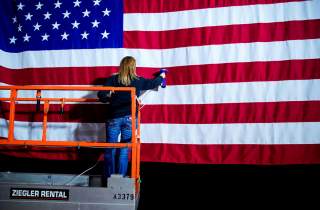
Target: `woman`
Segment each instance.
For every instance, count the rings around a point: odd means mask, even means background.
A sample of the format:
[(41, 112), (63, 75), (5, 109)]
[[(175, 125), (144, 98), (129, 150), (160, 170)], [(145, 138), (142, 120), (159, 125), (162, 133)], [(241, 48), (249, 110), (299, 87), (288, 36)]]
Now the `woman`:
[[(106, 125), (107, 142), (113, 143), (118, 141), (118, 136), (121, 135), (120, 142), (131, 142), (132, 133), (131, 122), (131, 97), (129, 92), (125, 92), (119, 91), (115, 92), (107, 91), (99, 91), (98, 96), (100, 101), (105, 103), (109, 101), (110, 102), (109, 115)], [(123, 87), (135, 87), (137, 97), (140, 96), (141, 91), (146, 90), (153, 89), (160, 85), (165, 77), (164, 72), (154, 79), (147, 79), (136, 75), (136, 60), (130, 56), (126, 56), (121, 61), (118, 73), (115, 74), (107, 78), (104, 86)], [(124, 177), (127, 173), (128, 163), (128, 148), (120, 148), (118, 149), (112, 148), (107, 150), (106, 148), (104, 157), (105, 161), (105, 173), (106, 177), (110, 177), (111, 174), (122, 174)]]

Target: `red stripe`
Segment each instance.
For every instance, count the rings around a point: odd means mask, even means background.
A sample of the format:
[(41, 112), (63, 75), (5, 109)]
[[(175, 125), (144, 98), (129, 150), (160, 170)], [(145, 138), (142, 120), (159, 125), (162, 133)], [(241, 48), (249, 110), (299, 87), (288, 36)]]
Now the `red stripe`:
[(320, 122), (320, 101), (300, 101), (298, 102), (280, 102), (258, 103), (241, 103), (219, 104), (184, 105), (151, 105), (143, 107), (141, 123), (165, 123), (188, 124), (214, 124), (237, 123), (255, 123), (288, 122)]
[(320, 144), (284, 145), (194, 145), (172, 144), (142, 144), (141, 149), (141, 157), (142, 161), (159, 162), (193, 163), (196, 164), (320, 164)]
[[(305, 60), (273, 61), (267, 62), (250, 62), (234, 63), (216, 64), (200, 65), (173, 67), (168, 68), (169, 72), (167, 79), (167, 85), (174, 85), (199, 84), (238, 82), (263, 81), (295, 80), (312, 79), (320, 79), (320, 59), (307, 59)], [(116, 67), (84, 67), (48, 68), (41, 69), (34, 68), (30, 69), (12, 70), (0, 66), (0, 82), (13, 85), (96, 85), (100, 85), (104, 83), (106, 77), (117, 71)], [(143, 77), (152, 78), (152, 74), (160, 70), (157, 68), (140, 68), (136, 71)]]
[[(320, 79), (320, 59), (309, 59), (307, 60), (292, 60), (282, 61), (260, 62), (253, 62), (231, 63), (218, 64), (198, 65), (168, 68), (169, 72), (167, 76), (167, 84), (170, 85), (203, 84), (218, 83), (243, 82), (262, 81), (298, 80), (309, 79)], [(148, 69), (141, 71), (144, 72), (148, 70)]]
[(63, 67), (41, 68), (30, 68), (13, 70), (0, 66), (0, 82), (1, 82), (13, 85), (93, 85), (104, 84), (105, 78), (109, 76), (113, 73), (117, 71), (117, 67), (110, 66), (108, 67)]
[[(296, 145), (292, 144), (288, 145), (195, 145), (173, 144), (141, 144), (141, 160), (147, 162), (170, 162), (196, 164), (320, 164), (320, 144), (306, 144)], [(27, 149), (24, 147), (6, 147), (0, 146), (0, 153), (12, 156), (24, 158), (36, 158), (56, 160), (71, 160), (92, 159), (94, 160), (101, 159), (102, 150), (95, 149), (95, 150), (83, 149), (79, 150), (75, 148), (44, 148), (28, 147)]]
[(47, 160), (96, 160), (98, 159), (103, 160), (102, 151), (104, 150), (100, 149), (95, 149), (81, 148), (81, 150), (77, 148), (47, 147), (37, 147), (27, 146), (29, 147), (21, 146), (0, 146), (0, 154), (2, 154), (14, 157), (27, 158), (35, 158)]
[[(106, 106), (103, 104), (64, 104), (64, 111), (62, 115), (61, 110), (61, 105), (55, 104), (51, 104), (49, 108), (48, 118), (48, 122), (84, 122), (101, 123), (105, 121), (107, 110)], [(40, 111), (36, 112), (36, 104), (17, 104), (15, 114), (15, 120), (19, 121), (36, 122), (43, 122), (43, 105), (40, 106)], [(0, 103), (0, 118), (10, 119), (9, 118), (10, 103)]]
[(207, 8), (225, 7), (234, 6), (254, 5), (257, 4), (271, 4), (278, 3), (295, 2), (304, 1), (302, 0), (231, 0), (214, 0), (216, 1), (206, 0), (207, 1), (199, 0), (142, 0), (136, 1), (128, 0), (124, 0), (124, 13), (149, 13), (170, 12), (184, 10), (200, 9)]
[[(164, 123), (187, 124), (213, 124), (236, 123), (270, 123), (274, 122), (278, 123), (283, 122), (320, 122), (320, 101), (299, 101), (295, 102), (242, 103), (218, 104), (174, 105), (147, 105), (142, 108), (142, 116), (141, 123)], [(50, 122), (84, 122), (101, 123), (105, 121), (106, 109), (103, 105), (65, 105), (65, 113), (60, 115), (60, 105), (50, 105), (50, 110), (48, 120)], [(42, 112), (35, 113), (35, 105), (26, 104), (24, 105), (19, 104), (16, 109), (16, 120), (20, 121), (39, 122), (44, 118)], [(9, 103), (4, 103), (1, 108), (1, 118), (9, 118)]]
[(182, 47), (221, 44), (238, 43), (261, 42), (279, 41), (288, 40), (308, 39), (319, 38), (320, 36), (320, 20), (306, 20), (304, 21), (294, 21), (284, 22), (266, 23), (248, 24), (236, 25), (218, 26), (195, 28), (164, 31), (130, 31), (124, 32), (124, 47), (127, 48), (162, 49)]

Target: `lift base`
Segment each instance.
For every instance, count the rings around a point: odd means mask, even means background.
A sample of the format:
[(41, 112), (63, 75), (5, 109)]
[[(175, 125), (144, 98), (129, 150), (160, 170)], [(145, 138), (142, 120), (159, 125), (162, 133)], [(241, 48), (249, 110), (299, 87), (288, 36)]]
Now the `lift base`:
[[(48, 184), (46, 179), (43, 177), (54, 177), (58, 180), (60, 180), (67, 175), (51, 174), (40, 174), (38, 181), (36, 178), (38, 174), (21, 174), (15, 173), (16, 181), (13, 180), (12, 175), (10, 180), (0, 172), (0, 209), (13, 210), (50, 210), (54, 209), (63, 210), (133, 210), (137, 209), (139, 194), (136, 194), (135, 189), (135, 180), (131, 178), (126, 178), (116, 175), (111, 176), (108, 180), (107, 187), (96, 186), (98, 182), (90, 182), (90, 177), (83, 176), (80, 180), (81, 186), (76, 182), (71, 185), (59, 185), (54, 182)], [(32, 176), (35, 183), (26, 183), (25, 179), (22, 175)], [(85, 180), (89, 180), (88, 184), (85, 183)]]

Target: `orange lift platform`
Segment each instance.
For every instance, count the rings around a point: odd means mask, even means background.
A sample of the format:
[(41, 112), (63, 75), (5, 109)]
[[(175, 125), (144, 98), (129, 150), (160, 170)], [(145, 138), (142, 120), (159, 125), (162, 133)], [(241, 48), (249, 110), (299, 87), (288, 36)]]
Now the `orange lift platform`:
[[(53, 209), (66, 210), (130, 210), (137, 209), (139, 200), (140, 190), (140, 112), (136, 115), (136, 100), (135, 88), (129, 87), (64, 86), (0, 86), (0, 91), (5, 91), (9, 97), (0, 98), (1, 103), (10, 103), (10, 110), (8, 124), (8, 137), (0, 137), (0, 145), (11, 146), (19, 146), (23, 145), (28, 146), (51, 147), (69, 147), (110, 148), (124, 148), (126, 147), (131, 149), (131, 174), (127, 177), (115, 174), (108, 178), (106, 187), (94, 177), (89, 175), (75, 174), (57, 174), (13, 172), (0, 172), (0, 209), (13, 210), (51, 210)], [(48, 114), (50, 109), (50, 104), (56, 103), (60, 103), (63, 109), (64, 104), (71, 103), (90, 103), (99, 101), (95, 98), (46, 98), (42, 97), (42, 92), (47, 91), (102, 91), (100, 90), (113, 91), (125, 91), (130, 92), (131, 96), (132, 130), (132, 139), (130, 143), (108, 143), (100, 142), (71, 140), (67, 141), (55, 140), (47, 140), (47, 133)], [(18, 101), (31, 102), (43, 105), (42, 140), (33, 140), (35, 139), (23, 140), (15, 139), (14, 131), (15, 129), (15, 115), (16, 105)], [(28, 98), (18, 97), (18, 91), (34, 91), (36, 96)]]

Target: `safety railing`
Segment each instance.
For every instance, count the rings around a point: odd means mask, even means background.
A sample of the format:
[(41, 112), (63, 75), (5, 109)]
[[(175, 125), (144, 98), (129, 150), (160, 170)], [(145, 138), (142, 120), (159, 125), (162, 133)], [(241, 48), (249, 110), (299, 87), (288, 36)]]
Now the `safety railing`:
[[(0, 98), (0, 101), (6, 102), (10, 102), (8, 138), (0, 137), (0, 145), (20, 145), (39, 146), (72, 147), (82, 147), (105, 148), (124, 148), (126, 147), (131, 148), (131, 177), (136, 179), (136, 186), (138, 190), (138, 183), (140, 176), (140, 112), (138, 112), (138, 116), (136, 116), (136, 97), (135, 88), (129, 87), (110, 87), (76, 86), (37, 86), (0, 86), (0, 91), (2, 90), (10, 91), (10, 97)], [(125, 91), (130, 92), (131, 98), (132, 132), (132, 139), (130, 143), (113, 143), (99, 142), (77, 141), (61, 141), (47, 140), (47, 127), (50, 102), (60, 102), (62, 110), (65, 103), (76, 102), (82, 103), (85, 102), (97, 102), (98, 98), (45, 98), (41, 97), (41, 91), (57, 91), (55, 90), (63, 91), (99, 91), (103, 90), (108, 91)], [(18, 101), (35, 101), (37, 106), (39, 106), (41, 102), (43, 105), (42, 140), (23, 140), (15, 139), (14, 134), (15, 115), (16, 103)], [(31, 90), (36, 91), (35, 97), (18, 97), (18, 90)], [(136, 130), (136, 117), (138, 117), (137, 124), (137, 133)]]

